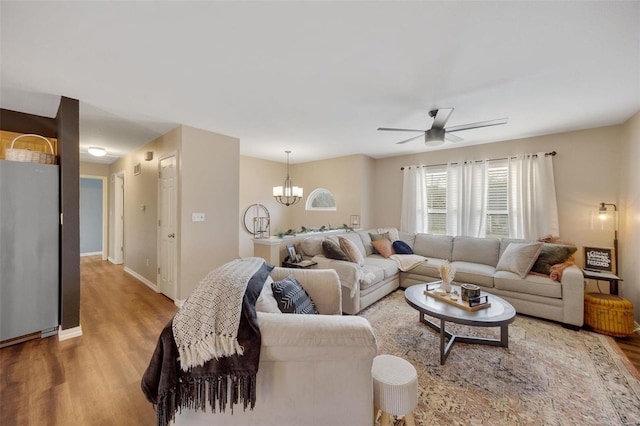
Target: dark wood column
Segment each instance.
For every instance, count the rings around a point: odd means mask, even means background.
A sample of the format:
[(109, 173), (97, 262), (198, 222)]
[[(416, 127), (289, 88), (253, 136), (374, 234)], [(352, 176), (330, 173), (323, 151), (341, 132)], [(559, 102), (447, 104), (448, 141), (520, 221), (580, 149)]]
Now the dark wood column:
[(62, 223), (60, 231), (60, 320), (62, 330), (80, 326), (80, 264), (79, 231), (79, 101), (71, 98), (62, 97), (56, 118), (60, 168), (60, 208), (62, 215)]

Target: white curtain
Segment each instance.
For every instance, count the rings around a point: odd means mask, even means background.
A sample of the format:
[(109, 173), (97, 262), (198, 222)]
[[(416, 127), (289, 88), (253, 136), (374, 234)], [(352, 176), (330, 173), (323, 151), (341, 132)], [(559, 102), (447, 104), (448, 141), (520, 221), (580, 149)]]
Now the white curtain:
[(487, 210), (487, 161), (482, 161), (453, 164), (449, 164), (447, 170), (447, 235), (464, 236), (481, 237), (485, 236)]
[(424, 167), (420, 166), (412, 166), (403, 168), (403, 184), (402, 207), (400, 229), (405, 232), (412, 233), (423, 233), (427, 232), (427, 220), (428, 222), (426, 195), (426, 173)]
[(520, 155), (509, 159), (509, 233), (511, 238), (521, 238), (535, 240), (546, 235), (559, 236), (559, 226), (553, 167), (553, 157), (542, 152), (535, 155)]

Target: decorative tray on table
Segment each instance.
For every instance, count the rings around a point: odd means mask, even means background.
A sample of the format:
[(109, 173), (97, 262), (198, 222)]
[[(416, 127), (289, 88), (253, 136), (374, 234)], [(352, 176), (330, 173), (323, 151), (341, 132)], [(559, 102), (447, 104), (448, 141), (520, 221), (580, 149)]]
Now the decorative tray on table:
[[(462, 300), (461, 295), (457, 293), (447, 293), (440, 289), (441, 281), (426, 284), (424, 294), (430, 297), (457, 307), (470, 312), (474, 312), (480, 310), (485, 309), (491, 306), (491, 304), (488, 300), (488, 295), (470, 298), (468, 301)], [(458, 297), (452, 298), (452, 294)]]

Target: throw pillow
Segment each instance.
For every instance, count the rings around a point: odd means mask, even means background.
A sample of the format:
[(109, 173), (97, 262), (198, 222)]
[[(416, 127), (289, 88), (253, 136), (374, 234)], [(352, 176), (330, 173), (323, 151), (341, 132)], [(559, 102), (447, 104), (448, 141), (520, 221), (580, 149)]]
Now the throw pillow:
[(322, 243), (322, 247), (324, 255), (328, 258), (336, 260), (351, 261), (348, 257), (336, 242), (326, 239)]
[(536, 242), (534, 243), (510, 243), (505, 250), (499, 260), (496, 270), (510, 271), (517, 274), (524, 279), (531, 269), (541, 251), (543, 243)]
[(273, 279), (269, 276), (265, 282), (263, 286), (262, 290), (256, 302), (255, 308), (257, 312), (275, 313), (281, 313), (276, 300), (273, 293), (272, 288)]
[(342, 237), (338, 237), (339, 241), (339, 245), (342, 250), (347, 256), (351, 262), (358, 264), (360, 266), (364, 266), (364, 258), (362, 254), (356, 245), (351, 241), (347, 239)]
[(369, 233), (369, 236), (371, 240), (373, 248), (373, 254), (378, 254), (378, 252), (373, 244), (373, 240), (374, 241), (380, 240), (385, 238), (389, 240), (391, 240), (391, 239), (388, 232), (384, 232), (386, 233), (373, 234), (375, 233)]
[(313, 302), (297, 280), (291, 275), (289, 275), (281, 281), (272, 282), (272, 290), (279, 308), (282, 313), (309, 314), (319, 314)]
[(385, 238), (373, 241), (372, 240), (372, 244), (376, 249), (383, 257), (388, 258), (390, 255), (395, 254), (391, 241)]
[(389, 240), (393, 242), (400, 239), (399, 235), (399, 231), (395, 228), (378, 228), (377, 230), (379, 234), (389, 233)]
[(578, 247), (565, 245), (549, 244), (545, 243), (543, 246), (538, 258), (531, 269), (531, 271), (547, 275), (551, 274), (550, 273), (551, 266), (562, 263), (569, 259), (576, 251)]
[(392, 245), (393, 248), (397, 254), (413, 254), (413, 251), (409, 245), (403, 241), (399, 240), (392, 242)]

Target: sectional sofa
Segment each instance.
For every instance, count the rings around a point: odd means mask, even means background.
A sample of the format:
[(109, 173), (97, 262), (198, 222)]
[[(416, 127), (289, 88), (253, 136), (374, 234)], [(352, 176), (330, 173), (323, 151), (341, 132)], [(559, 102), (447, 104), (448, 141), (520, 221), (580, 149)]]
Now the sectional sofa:
[[(404, 288), (422, 283), (440, 280), (438, 268), (445, 259), (450, 261), (457, 270), (455, 281), (477, 284), (483, 291), (500, 296), (511, 303), (517, 312), (558, 322), (575, 329), (583, 326), (584, 279), (580, 269), (574, 265), (563, 270), (561, 281), (556, 281), (546, 276), (527, 274), (523, 278), (517, 273), (497, 269), (501, 257), (511, 243), (523, 244), (525, 240), (463, 237), (425, 234), (408, 234), (392, 229), (385, 229), (410, 247), (416, 255), (424, 256), (424, 260), (409, 270), (403, 272), (396, 261), (374, 253), (370, 235), (386, 230), (377, 228), (323, 237), (319, 236), (309, 237), (297, 243), (299, 251), (317, 262), (316, 269), (334, 269), (339, 275), (342, 285), (343, 313), (355, 314), (400, 287)], [(338, 242), (340, 236), (354, 243), (364, 258), (364, 264), (360, 266), (352, 262), (325, 257), (322, 247), (322, 240), (326, 238)]]

